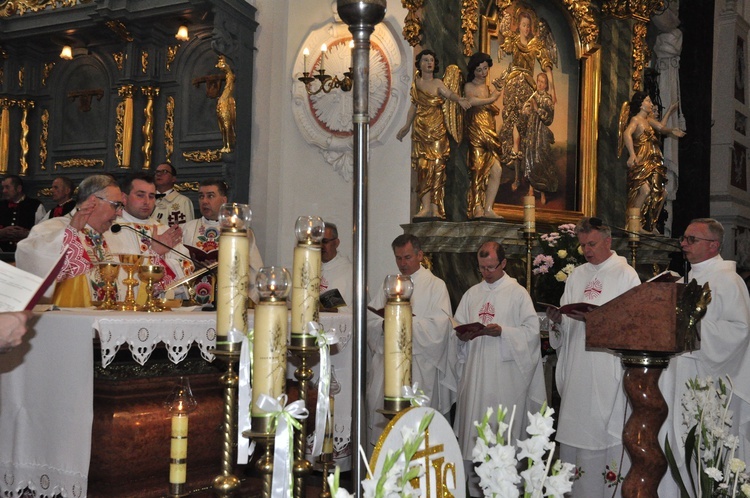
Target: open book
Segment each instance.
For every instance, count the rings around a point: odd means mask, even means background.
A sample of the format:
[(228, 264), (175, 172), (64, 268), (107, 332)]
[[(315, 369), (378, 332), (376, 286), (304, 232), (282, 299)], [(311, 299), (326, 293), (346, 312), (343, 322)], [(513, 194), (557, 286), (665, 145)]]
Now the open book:
[(454, 330), (455, 330), (457, 334), (462, 334), (472, 332), (478, 332), (486, 327), (484, 324), (477, 322), (467, 324), (459, 325), (454, 326)]
[(44, 278), (25, 271), (7, 263), (0, 261), (0, 312), (32, 310), (56, 278), (62, 268), (64, 261), (64, 252)]
[(322, 309), (333, 309), (346, 306), (346, 303), (342, 296), (337, 288), (333, 288), (328, 290), (320, 295), (319, 298)]
[(562, 313), (569, 316), (573, 312), (577, 312), (586, 313), (598, 307), (599, 306), (594, 304), (588, 303), (572, 303), (564, 305), (559, 307), (548, 303), (538, 302), (537, 304), (541, 306), (554, 308), (558, 310)]

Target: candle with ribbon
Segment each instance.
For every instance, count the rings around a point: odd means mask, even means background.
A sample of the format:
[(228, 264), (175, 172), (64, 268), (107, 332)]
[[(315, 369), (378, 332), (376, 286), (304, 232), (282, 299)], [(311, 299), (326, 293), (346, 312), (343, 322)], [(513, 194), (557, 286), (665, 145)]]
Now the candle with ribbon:
[(337, 343), (338, 339), (334, 329), (326, 332), (319, 323), (313, 322), (308, 322), (307, 327), (309, 334), (313, 336), (320, 351), (320, 364), (317, 401), (316, 410), (316, 419), (315, 432), (312, 451), (311, 453), (313, 457), (319, 456), (325, 449), (323, 448), (325, 437), (327, 436), (328, 426), (327, 421), (331, 416), (332, 408), (330, 396), (331, 378), (331, 367), (330, 346)]
[(252, 366), (252, 401), (251, 405), (252, 427), (254, 432), (267, 433), (271, 431), (269, 414), (260, 409), (257, 402), (261, 395), (266, 395), (276, 399), (285, 392), (285, 377), (287, 362), (287, 340), (288, 328), (287, 299), (291, 285), (291, 279), (287, 268), (271, 266), (261, 268), (258, 273), (256, 283), (260, 298), (255, 310), (254, 340)]
[(385, 278), (384, 287), (387, 300), (384, 312), (384, 358), (385, 362), (384, 383), (384, 410), (388, 412), (397, 412), (408, 407), (411, 403), (402, 395), (402, 387), (411, 385), (412, 341), (412, 312), (410, 300), (413, 290), (413, 282), (410, 276), (404, 275), (389, 275)]
[(182, 496), (186, 494), (185, 486), (186, 482), (188, 438), (188, 414), (197, 408), (197, 403), (192, 393), (189, 382), (188, 377), (180, 377), (177, 384), (165, 402), (167, 408), (171, 415), (171, 433), (169, 478), (170, 488), (169, 492), (171, 496)]
[(248, 324), (247, 316), (249, 283), (249, 257), (250, 245), (248, 235), (249, 224), (251, 219), (251, 210), (247, 204), (225, 203), (220, 207), (219, 220), (221, 231), (219, 248), (218, 271), (216, 290), (217, 328), (216, 352), (239, 353), (242, 339), (247, 334)]
[(321, 240), (323, 239), (325, 226), (323, 220), (316, 216), (300, 216), (296, 222), (295, 229), (297, 244), (294, 251), (293, 268), (293, 284), (291, 314), (291, 347), (310, 348), (315, 346), (315, 338), (306, 331), (307, 322), (318, 322), (321, 269)]
[(638, 241), (640, 237), (639, 235), (641, 228), (641, 214), (639, 208), (635, 207), (636, 208), (627, 208), (627, 222), (626, 229), (629, 233), (629, 239), (632, 241)]
[(286, 405), (287, 397), (285, 393), (276, 399), (266, 395), (261, 395), (257, 402), (258, 408), (269, 416), (271, 423), (276, 429), (274, 441), (274, 453), (271, 498), (286, 498), (293, 496), (293, 481), (292, 477), (293, 463), (293, 435), (294, 429), (300, 430), (302, 426), (300, 422), (308, 417), (308, 412), (302, 400), (298, 400)]
[(532, 194), (531, 196), (523, 196), (523, 228), (524, 232), (531, 233), (535, 232), (535, 198)]

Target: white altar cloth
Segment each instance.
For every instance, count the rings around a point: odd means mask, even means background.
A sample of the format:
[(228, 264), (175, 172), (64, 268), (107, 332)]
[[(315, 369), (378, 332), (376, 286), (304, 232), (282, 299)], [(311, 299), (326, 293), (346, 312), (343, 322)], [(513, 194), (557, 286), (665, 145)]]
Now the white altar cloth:
[[(27, 486), (39, 496), (61, 495), (76, 498), (86, 496), (92, 437), (94, 366), (91, 344), (95, 333), (100, 339), (103, 366), (107, 367), (122, 344), (128, 344), (134, 360), (144, 365), (158, 344), (163, 343), (172, 362), (178, 363), (184, 359), (193, 343), (197, 344), (203, 357), (209, 361), (213, 359), (211, 351), (215, 346), (215, 313), (176, 311), (159, 314), (86, 310), (77, 309), (45, 312), (37, 315), (22, 345), (0, 356), (0, 496), (16, 498)], [(350, 441), (351, 413), (351, 349), (332, 350), (332, 362), (343, 388), (336, 401), (335, 423), (339, 448)], [(351, 334), (352, 315), (347, 313), (321, 314), (321, 323), (327, 329), (336, 328), (339, 334)], [(348, 459), (349, 449), (340, 458)]]

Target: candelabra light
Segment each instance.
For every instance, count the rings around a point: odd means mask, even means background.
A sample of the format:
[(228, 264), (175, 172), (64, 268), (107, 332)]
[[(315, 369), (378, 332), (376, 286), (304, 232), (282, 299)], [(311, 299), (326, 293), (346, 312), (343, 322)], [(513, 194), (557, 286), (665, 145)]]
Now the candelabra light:
[(169, 496), (176, 497), (187, 495), (186, 484), (188, 437), (188, 416), (198, 405), (192, 393), (188, 377), (180, 377), (177, 384), (165, 402), (165, 406), (171, 415), (171, 439), (169, 480), (170, 484), (169, 491)]
[[(326, 74), (325, 65), (325, 60), (327, 52), (327, 47), (325, 43), (321, 47), (321, 62), (316, 74), (311, 74), (307, 68), (307, 59), (309, 55), (309, 51), (306, 47), (303, 52), (303, 76), (298, 78), (305, 86), (306, 90), (309, 95), (315, 95), (321, 92), (328, 93), (335, 89), (339, 88), (346, 92), (351, 91), (353, 84), (353, 75), (351, 67), (346, 71), (341, 79), (337, 76), (331, 76)], [(316, 80), (320, 84), (314, 90)]]

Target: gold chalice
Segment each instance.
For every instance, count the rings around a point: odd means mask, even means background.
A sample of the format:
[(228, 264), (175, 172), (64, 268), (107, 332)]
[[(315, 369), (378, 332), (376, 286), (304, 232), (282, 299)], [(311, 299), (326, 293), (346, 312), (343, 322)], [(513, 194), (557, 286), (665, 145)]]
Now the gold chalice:
[(125, 299), (122, 303), (119, 303), (119, 309), (125, 311), (137, 311), (141, 308), (136, 303), (133, 288), (139, 284), (139, 280), (133, 277), (136, 271), (137, 271), (142, 262), (142, 256), (139, 254), (119, 254), (118, 256), (123, 268), (127, 273), (127, 278), (122, 281), (127, 287)]
[(164, 267), (160, 265), (140, 265), (138, 268), (138, 276), (140, 280), (146, 284), (142, 292), (146, 292), (146, 302), (140, 310), (150, 312), (160, 312), (164, 310), (153, 297), (153, 284), (158, 282), (163, 279), (165, 272)]
[(100, 274), (105, 283), (104, 290), (105, 297), (103, 301), (96, 309), (103, 310), (108, 310), (119, 309), (116, 303), (116, 290), (113, 284), (116, 281), (119, 274), (120, 267), (120, 263), (116, 262), (99, 262), (97, 265)]

